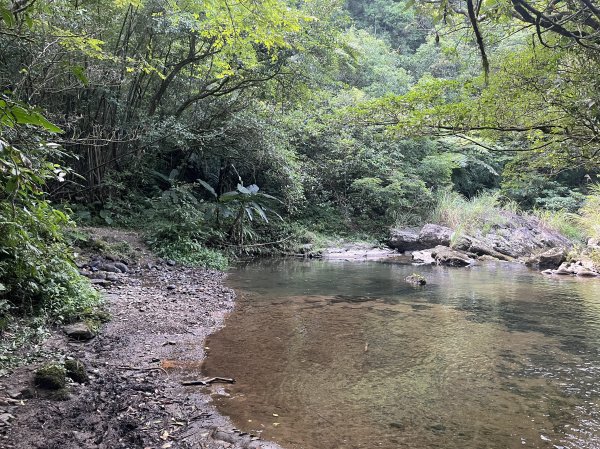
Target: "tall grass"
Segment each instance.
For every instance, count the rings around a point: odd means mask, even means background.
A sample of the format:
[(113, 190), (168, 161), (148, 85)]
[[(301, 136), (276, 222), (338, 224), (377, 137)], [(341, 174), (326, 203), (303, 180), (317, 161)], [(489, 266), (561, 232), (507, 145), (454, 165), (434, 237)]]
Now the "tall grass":
[(586, 199), (582, 207), (579, 212), (578, 222), (585, 232), (587, 237), (600, 239), (600, 184), (596, 184), (590, 189), (590, 193), (586, 197)]
[(583, 241), (585, 238), (585, 233), (580, 223), (581, 217), (575, 214), (562, 210), (557, 211), (553, 210), (536, 209), (531, 212), (532, 214), (537, 217), (544, 226), (557, 232), (573, 241)]
[(455, 192), (445, 192), (439, 195), (437, 203), (432, 213), (431, 218), (433, 222), (447, 225), (458, 233), (464, 233), (471, 234), (480, 233), (484, 235), (488, 234), (494, 226), (506, 224), (507, 219), (501, 212), (506, 211), (516, 212), (518, 208), (515, 203), (509, 202), (503, 204), (501, 196), (498, 192), (482, 193), (470, 199), (468, 199), (461, 195)]

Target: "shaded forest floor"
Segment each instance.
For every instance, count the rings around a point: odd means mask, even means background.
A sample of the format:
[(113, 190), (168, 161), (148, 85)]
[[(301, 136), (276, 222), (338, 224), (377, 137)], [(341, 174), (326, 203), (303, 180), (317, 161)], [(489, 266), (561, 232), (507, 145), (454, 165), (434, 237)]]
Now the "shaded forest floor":
[[(203, 379), (200, 369), (204, 354), (204, 338), (222, 325), (224, 317), (234, 307), (234, 292), (223, 285), (224, 273), (176, 266), (150, 257), (134, 234), (100, 229), (101, 238), (126, 241), (133, 245), (141, 257), (134, 263), (130, 261), (128, 273), (99, 276), (92, 281), (104, 292), (111, 320), (100, 328), (97, 336), (87, 342), (71, 340), (61, 329), (54, 330), (38, 350), (59, 362), (70, 356), (84, 362), (90, 381), (81, 384), (73, 382), (68, 383), (69, 396), (61, 400), (51, 399), (48, 393), (34, 385), (34, 370), (48, 360), (39, 359), (34, 363), (19, 367), (9, 376), (0, 379), (0, 449), (41, 449), (194, 448), (273, 448), (277, 446), (249, 435), (240, 435), (226, 418), (219, 415), (211, 404), (208, 388), (183, 386), (181, 381)], [(223, 387), (215, 384), (212, 391), (223, 391)], [(97, 255), (89, 253), (84, 258), (99, 259)]]

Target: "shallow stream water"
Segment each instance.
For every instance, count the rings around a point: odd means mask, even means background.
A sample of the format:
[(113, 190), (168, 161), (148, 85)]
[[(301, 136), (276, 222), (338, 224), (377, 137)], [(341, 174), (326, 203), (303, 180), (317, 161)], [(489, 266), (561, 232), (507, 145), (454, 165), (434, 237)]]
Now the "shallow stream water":
[[(235, 377), (236, 384), (221, 388), (213, 397), (221, 412), (229, 416), (241, 430), (257, 433), (290, 449), (408, 448), (413, 449), (600, 448), (600, 281), (547, 277), (516, 264), (485, 264), (470, 268), (421, 267), (385, 262), (334, 262), (291, 260), (269, 260), (242, 265), (231, 273), (228, 283), (238, 292), (239, 304), (226, 321), (223, 329), (209, 338), (205, 375)], [(416, 271), (429, 280), (425, 287), (413, 287), (403, 279)]]

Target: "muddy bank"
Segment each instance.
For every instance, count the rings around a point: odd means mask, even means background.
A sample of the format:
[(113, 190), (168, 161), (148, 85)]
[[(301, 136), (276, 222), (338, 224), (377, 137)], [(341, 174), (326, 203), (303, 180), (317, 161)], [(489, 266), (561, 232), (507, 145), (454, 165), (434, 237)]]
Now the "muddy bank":
[(146, 260), (136, 266), (129, 266), (128, 273), (114, 274), (109, 282), (97, 283), (105, 294), (111, 321), (103, 325), (96, 337), (86, 342), (73, 341), (58, 328), (44, 343), (44, 352), (52, 354), (52, 360), (63, 361), (67, 356), (83, 361), (89, 376), (89, 383), (69, 383), (70, 396), (65, 400), (49, 400), (33, 383), (33, 372), (42, 362), (18, 368), (10, 376), (0, 379), (0, 449), (73, 449), (168, 448), (255, 448), (274, 449), (278, 446), (235, 431), (228, 419), (219, 415), (211, 403), (207, 387), (181, 386), (183, 381), (203, 379), (200, 369), (205, 354), (204, 339), (222, 325), (224, 316), (233, 309), (235, 296), (233, 291), (223, 285), (224, 274), (213, 271), (173, 266), (166, 263), (150, 263)]

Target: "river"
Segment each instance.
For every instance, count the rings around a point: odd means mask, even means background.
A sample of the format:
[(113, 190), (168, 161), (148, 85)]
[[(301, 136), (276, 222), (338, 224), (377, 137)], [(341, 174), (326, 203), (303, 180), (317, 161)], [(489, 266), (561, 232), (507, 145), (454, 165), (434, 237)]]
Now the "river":
[[(471, 268), (417, 267), (406, 264), (378, 262), (334, 262), (291, 260), (260, 261), (241, 265), (229, 275), (229, 285), (238, 292), (238, 308), (226, 319), (225, 327), (207, 340), (208, 355), (203, 368), (205, 375), (235, 377), (236, 384), (218, 389), (212, 397), (221, 412), (231, 417), (236, 426), (292, 449), (408, 448), (413, 449), (600, 448), (600, 281), (571, 278), (546, 277), (515, 263), (486, 263)], [(427, 286), (414, 287), (403, 280), (416, 271), (428, 279)]]

